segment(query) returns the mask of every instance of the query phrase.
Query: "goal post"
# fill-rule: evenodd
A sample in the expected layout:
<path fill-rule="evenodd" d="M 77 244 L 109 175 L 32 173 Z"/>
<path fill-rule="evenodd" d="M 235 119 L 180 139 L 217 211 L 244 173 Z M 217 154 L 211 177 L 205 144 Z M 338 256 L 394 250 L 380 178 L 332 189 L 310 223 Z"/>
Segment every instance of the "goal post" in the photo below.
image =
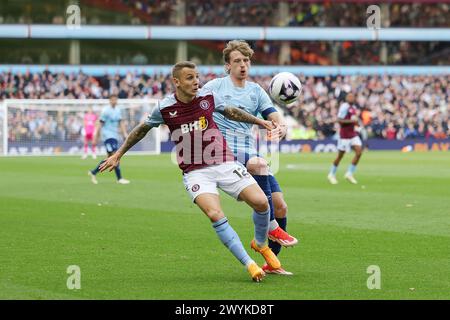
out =
<path fill-rule="evenodd" d="M 6 99 L 0 105 L 0 124 L 1 128 L 0 155 L 35 155 L 83 155 L 84 137 L 84 114 L 91 109 L 99 118 L 102 109 L 110 104 L 108 99 Z M 155 99 L 118 99 L 117 108 L 121 110 L 122 118 L 128 133 L 138 124 L 145 120 L 159 101 Z M 131 148 L 130 153 L 160 154 L 160 128 L 155 128 L 148 133 L 145 138 Z M 97 148 L 97 154 L 107 154 L 100 138 Z"/>

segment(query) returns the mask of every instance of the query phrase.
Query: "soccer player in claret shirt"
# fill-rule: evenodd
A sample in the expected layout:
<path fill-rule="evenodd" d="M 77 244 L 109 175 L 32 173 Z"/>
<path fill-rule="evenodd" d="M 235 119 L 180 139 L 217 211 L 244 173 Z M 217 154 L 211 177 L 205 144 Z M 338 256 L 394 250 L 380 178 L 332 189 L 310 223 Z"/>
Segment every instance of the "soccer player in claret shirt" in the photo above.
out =
<path fill-rule="evenodd" d="M 111 95 L 109 101 L 110 105 L 103 108 L 100 117 L 100 119 L 97 125 L 94 141 L 98 141 L 100 132 L 108 155 L 109 157 L 116 152 L 118 148 L 118 142 L 121 135 L 126 139 L 127 135 L 125 126 L 122 120 L 122 115 L 120 110 L 117 106 L 118 99 L 116 95 Z M 93 184 L 98 184 L 96 177 L 97 173 L 101 170 L 99 168 L 103 161 L 102 161 L 92 170 L 88 171 L 88 175 L 89 175 Z M 129 180 L 123 178 L 122 175 L 120 166 L 116 166 L 115 171 L 118 184 L 130 184 Z"/>
<path fill-rule="evenodd" d="M 362 154 L 362 142 L 358 134 L 355 129 L 355 126 L 359 124 L 358 110 L 355 104 L 355 98 L 353 93 L 348 93 L 345 102 L 341 104 L 338 113 L 338 122 L 340 125 L 339 137 L 337 146 L 338 152 L 336 159 L 335 159 L 328 175 L 328 179 L 331 184 L 337 184 L 338 182 L 336 178 L 336 172 L 340 162 L 344 155 L 351 147 L 355 153 L 354 157 L 344 176 L 350 183 L 357 184 L 357 182 L 353 175 L 355 171 Z"/>
<path fill-rule="evenodd" d="M 253 178 L 240 163 L 235 161 L 235 157 L 229 149 L 213 118 L 213 112 L 219 112 L 230 119 L 260 125 L 269 130 L 274 128 L 273 123 L 253 116 L 235 107 L 227 105 L 217 96 L 207 89 L 199 89 L 199 78 L 195 63 L 186 61 L 177 63 L 172 70 L 172 77 L 177 91 L 162 100 L 145 122 L 134 128 L 117 152 L 106 160 L 99 169 L 103 171 L 107 169 L 111 170 L 118 166 L 121 158 L 131 147 L 143 138 L 149 130 L 164 123 L 168 126 L 171 133 L 171 138 L 176 144 L 178 166 L 183 172 L 183 182 L 192 200 L 206 215 L 210 220 L 215 231 L 221 241 L 241 264 L 245 265 L 253 280 L 260 281 L 265 273 L 248 254 L 244 248 L 239 237 L 230 225 L 221 208 L 217 186 L 229 195 L 239 200 L 244 201 L 253 209 L 254 238 L 251 242 L 251 248 L 262 255 L 266 262 L 274 268 L 279 268 L 281 264 L 277 257 L 267 245 L 270 209 L 266 196 Z"/>
<path fill-rule="evenodd" d="M 82 158 L 82 159 L 86 159 L 88 157 L 88 153 L 89 143 L 91 144 L 91 154 L 93 159 L 96 159 L 96 142 L 94 139 L 95 132 L 96 126 L 97 116 L 93 111 L 90 107 L 84 116 L 84 152 Z"/>
<path fill-rule="evenodd" d="M 278 182 L 271 172 L 267 161 L 260 156 L 255 148 L 255 143 L 252 131 L 252 125 L 245 123 L 240 123 L 227 119 L 222 115 L 216 112 L 214 119 L 225 138 L 229 146 L 239 161 L 245 165 L 248 171 L 255 179 L 268 198 L 271 211 L 269 234 L 269 245 L 273 252 L 278 255 L 282 246 L 289 247 L 296 245 L 298 240 L 286 232 L 287 224 L 287 205 L 284 199 L 283 194 Z M 257 84 L 247 80 L 251 63 L 253 52 L 248 43 L 242 40 L 229 41 L 223 51 L 223 56 L 226 72 L 230 75 L 207 82 L 204 87 L 209 89 L 222 97 L 225 101 L 242 109 L 255 116 L 259 114 L 264 118 L 273 121 L 277 124 L 276 130 L 272 130 L 272 139 L 282 139 L 286 134 L 286 126 L 282 117 L 275 108 L 266 92 Z M 275 270 L 264 264 L 263 270 L 267 273 L 287 275 L 293 274 L 281 268 Z"/>

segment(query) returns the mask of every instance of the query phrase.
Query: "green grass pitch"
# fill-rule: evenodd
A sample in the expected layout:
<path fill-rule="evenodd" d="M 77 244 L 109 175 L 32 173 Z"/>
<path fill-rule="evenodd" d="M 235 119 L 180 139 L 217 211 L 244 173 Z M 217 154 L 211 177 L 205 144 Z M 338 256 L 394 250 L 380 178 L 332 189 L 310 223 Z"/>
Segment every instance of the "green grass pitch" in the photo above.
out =
<path fill-rule="evenodd" d="M 131 180 L 131 185 L 117 185 L 113 173 L 98 175 L 99 185 L 92 185 L 86 171 L 95 166 L 96 160 L 82 160 L 77 157 L 23 157 L 0 158 L 0 299 L 306 299 L 450 299 L 450 152 L 422 153 L 366 152 L 356 173 L 359 185 L 350 185 L 342 177 L 351 157 L 346 155 L 338 172 L 339 184 L 334 186 L 325 179 L 335 154 L 299 154 L 282 156 L 280 171 L 277 175 L 289 207 L 288 230 L 301 240 L 295 248 L 281 250 L 280 258 L 284 267 L 294 273 L 293 277 L 267 276 L 262 283 L 253 283 L 246 271 L 219 241 L 208 220 L 188 198 L 179 169 L 171 163 L 169 155 L 151 156 L 126 156 L 122 162 L 124 177 Z M 221 194 L 223 209 L 252 257 L 261 265 L 263 258 L 248 248 L 253 232 L 251 211 L 247 206 Z M 69 290 L 66 285 L 69 265 L 78 265 L 81 271 L 81 290 Z M 369 290 L 367 268 L 372 265 L 380 266 L 381 289 Z"/>

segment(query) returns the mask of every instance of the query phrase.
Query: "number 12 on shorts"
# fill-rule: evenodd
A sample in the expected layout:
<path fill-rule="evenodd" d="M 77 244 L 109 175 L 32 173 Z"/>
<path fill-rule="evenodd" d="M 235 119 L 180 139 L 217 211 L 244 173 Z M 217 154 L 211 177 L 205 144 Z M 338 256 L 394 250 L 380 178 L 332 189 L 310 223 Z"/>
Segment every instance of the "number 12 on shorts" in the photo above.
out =
<path fill-rule="evenodd" d="M 245 168 L 241 167 L 236 167 L 236 168 L 237 169 L 233 170 L 233 174 L 234 172 L 240 179 L 241 177 L 241 179 L 245 177 L 246 178 L 248 178 L 250 176 L 248 172 L 247 172 Z"/>

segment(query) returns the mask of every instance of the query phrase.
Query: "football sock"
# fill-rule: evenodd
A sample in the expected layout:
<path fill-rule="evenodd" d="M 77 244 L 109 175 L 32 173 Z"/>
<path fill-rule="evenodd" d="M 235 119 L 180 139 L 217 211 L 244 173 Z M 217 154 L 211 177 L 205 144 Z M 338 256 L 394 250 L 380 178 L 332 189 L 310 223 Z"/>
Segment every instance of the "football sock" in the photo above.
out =
<path fill-rule="evenodd" d="M 273 203 L 272 200 L 272 192 L 270 186 L 269 176 L 267 175 L 253 175 L 253 177 L 256 181 L 260 187 L 262 189 L 268 200 L 270 208 L 270 221 L 271 221 L 275 220 Z"/>
<path fill-rule="evenodd" d="M 269 231 L 272 231 L 276 229 L 277 227 L 278 229 L 279 223 L 278 225 L 277 219 L 273 219 L 275 220 L 271 220 L 269 224 Z"/>
<path fill-rule="evenodd" d="M 269 241 L 269 246 L 276 256 L 277 255 L 278 255 L 281 250 L 281 245 L 278 243 L 273 241 Z M 279 226 L 285 231 L 286 231 L 287 221 L 287 217 L 283 217 L 285 218 L 276 218 L 276 222 L 277 221 Z"/>
<path fill-rule="evenodd" d="M 356 165 L 351 164 L 350 166 L 349 164 L 348 171 L 348 172 L 352 174 L 354 173 L 356 169 Z"/>
<path fill-rule="evenodd" d="M 227 218 L 225 217 L 217 221 L 212 224 L 220 240 L 243 265 L 247 265 L 253 261 L 245 250 L 239 237 L 237 234 L 229 224 Z"/>
<path fill-rule="evenodd" d="M 88 152 L 88 145 L 86 142 L 84 145 L 84 154 L 87 154 Z"/>
<path fill-rule="evenodd" d="M 330 174 L 335 175 L 337 170 L 337 166 L 336 165 L 332 165 L 331 169 L 330 170 Z"/>
<path fill-rule="evenodd" d="M 91 172 L 94 176 L 95 175 L 100 171 L 99 169 L 100 165 L 106 160 L 104 160 L 100 161 L 100 162 L 94 170 L 91 170 Z"/>
<path fill-rule="evenodd" d="M 253 220 L 255 228 L 255 240 L 258 247 L 263 247 L 265 244 L 268 236 L 269 226 L 269 213 L 270 209 L 266 210 L 268 211 L 262 212 L 258 212 L 254 211 L 253 214 Z"/>
<path fill-rule="evenodd" d="M 120 167 L 120 165 L 118 166 L 114 169 L 117 179 L 118 180 L 120 180 L 122 177 Z"/>

